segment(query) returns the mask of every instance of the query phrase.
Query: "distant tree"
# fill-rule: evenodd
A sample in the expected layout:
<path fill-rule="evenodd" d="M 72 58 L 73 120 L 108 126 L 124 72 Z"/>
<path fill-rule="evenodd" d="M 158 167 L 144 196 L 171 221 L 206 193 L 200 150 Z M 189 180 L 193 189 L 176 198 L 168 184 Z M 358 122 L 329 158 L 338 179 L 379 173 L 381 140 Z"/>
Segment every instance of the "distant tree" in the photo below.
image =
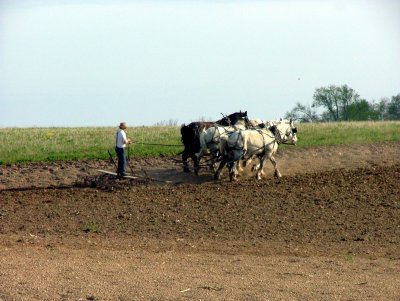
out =
<path fill-rule="evenodd" d="M 316 89 L 313 98 L 313 102 L 311 106 L 307 106 L 297 102 L 295 107 L 290 111 L 285 114 L 285 118 L 290 118 L 300 120 L 304 122 L 321 121 L 337 121 L 380 120 L 400 120 L 400 93 L 390 98 L 383 98 L 377 103 L 361 99 L 357 93 L 346 85 L 339 87 L 332 85 L 328 87 L 323 87 Z M 323 107 L 325 109 L 319 116 L 314 108 Z"/>
<path fill-rule="evenodd" d="M 379 119 L 379 114 L 375 112 L 373 106 L 363 99 L 356 101 L 349 105 L 347 109 L 347 120 L 352 121 L 371 120 L 375 120 Z"/>
<path fill-rule="evenodd" d="M 389 102 L 389 98 L 381 98 L 381 99 L 378 103 L 372 102 L 371 106 L 372 106 L 375 113 L 377 117 L 376 119 L 379 120 L 383 120 L 387 119 L 387 105 Z"/>
<path fill-rule="evenodd" d="M 333 121 L 329 112 L 327 111 L 323 111 L 325 112 L 321 113 L 320 118 L 321 121 Z"/>
<path fill-rule="evenodd" d="M 314 100 L 312 106 L 314 108 L 319 107 L 323 107 L 327 110 L 327 114 L 322 114 L 329 120 L 337 121 L 344 120 L 349 120 L 349 107 L 355 102 L 359 101 L 360 97 L 354 90 L 346 85 L 339 87 L 332 85 L 326 88 L 326 87 L 317 88 L 313 96 Z"/>
<path fill-rule="evenodd" d="M 394 96 L 392 96 L 391 100 L 387 104 L 387 118 L 391 120 L 400 120 L 400 92 L 398 95 Z"/>
<path fill-rule="evenodd" d="M 317 121 L 318 119 L 318 115 L 316 111 L 311 108 L 311 106 L 302 105 L 300 102 L 297 102 L 295 108 L 285 114 L 284 118 L 290 119 L 299 120 L 302 122 L 310 122 Z"/>

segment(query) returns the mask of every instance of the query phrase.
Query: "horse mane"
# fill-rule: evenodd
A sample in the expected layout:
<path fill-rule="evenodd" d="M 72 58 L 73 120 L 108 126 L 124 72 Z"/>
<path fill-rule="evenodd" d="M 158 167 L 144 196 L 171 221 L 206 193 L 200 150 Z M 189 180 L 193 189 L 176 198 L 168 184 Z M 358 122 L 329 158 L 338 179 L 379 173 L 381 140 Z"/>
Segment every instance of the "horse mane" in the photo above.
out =
<path fill-rule="evenodd" d="M 221 125 L 226 126 L 230 126 L 235 124 L 240 120 L 246 119 L 248 118 L 246 110 L 245 112 L 239 111 L 223 117 L 222 119 L 216 121 L 215 123 Z"/>
<path fill-rule="evenodd" d="M 276 136 L 277 132 L 277 126 L 275 125 L 273 125 L 267 129 L 270 131 L 271 131 L 274 136 Z"/>
<path fill-rule="evenodd" d="M 199 143 L 199 139 L 200 133 L 203 129 L 208 128 L 214 125 L 214 122 L 211 122 L 200 121 L 196 122 L 192 122 L 188 124 L 184 124 L 182 125 L 180 130 L 181 134 L 181 139 L 184 145 L 188 147 L 192 147 L 194 146 L 195 148 L 199 147 Z"/>
<path fill-rule="evenodd" d="M 203 128 L 207 128 L 210 127 L 214 125 L 214 122 L 210 121 L 198 121 L 196 122 L 192 122 L 186 125 L 187 124 L 183 124 L 181 127 L 181 129 L 185 127 L 188 128 L 192 128 L 196 127 L 200 129 L 201 131 Z"/>
<path fill-rule="evenodd" d="M 215 120 L 215 124 L 221 125 L 224 126 L 230 126 L 231 124 L 231 122 L 229 118 L 227 117 L 223 117 L 223 118 L 216 121 Z"/>

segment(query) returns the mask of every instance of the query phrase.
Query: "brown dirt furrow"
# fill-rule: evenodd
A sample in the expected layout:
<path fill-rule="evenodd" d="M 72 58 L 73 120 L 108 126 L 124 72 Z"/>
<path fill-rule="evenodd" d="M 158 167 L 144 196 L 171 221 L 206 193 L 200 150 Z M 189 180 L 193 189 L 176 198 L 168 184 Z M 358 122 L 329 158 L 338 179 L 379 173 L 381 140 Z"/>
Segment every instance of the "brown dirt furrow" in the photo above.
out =
<path fill-rule="evenodd" d="M 172 158 L 136 159 L 134 170 L 145 169 L 151 177 L 181 184 L 164 184 L 160 182 L 121 180 L 99 175 L 96 169 L 104 169 L 108 162 L 96 161 L 2 166 L 0 173 L 0 287 L 0 301 L 21 300 L 399 300 L 400 264 L 400 143 L 384 143 L 351 147 L 347 146 L 309 149 L 284 148 L 277 157 L 284 177 L 278 180 L 272 177 L 272 171 L 267 166 L 265 179 L 258 181 L 249 176 L 240 177 L 239 182 L 217 181 L 204 169 L 198 177 L 183 173 Z"/>

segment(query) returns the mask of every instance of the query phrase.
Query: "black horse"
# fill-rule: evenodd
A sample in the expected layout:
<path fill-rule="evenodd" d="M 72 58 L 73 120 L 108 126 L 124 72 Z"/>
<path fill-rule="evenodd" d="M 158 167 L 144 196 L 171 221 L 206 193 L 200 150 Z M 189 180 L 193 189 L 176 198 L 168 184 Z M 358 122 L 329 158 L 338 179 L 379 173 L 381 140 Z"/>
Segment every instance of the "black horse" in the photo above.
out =
<path fill-rule="evenodd" d="M 196 154 L 200 152 L 200 134 L 203 130 L 215 125 L 216 124 L 224 126 L 229 126 L 237 124 L 240 121 L 244 121 L 247 126 L 248 120 L 247 111 L 243 112 L 240 111 L 223 117 L 223 118 L 214 122 L 193 122 L 187 125 L 183 124 L 181 128 L 181 140 L 184 146 L 184 150 L 181 152 L 184 172 L 191 172 L 188 163 L 188 159 L 189 157 L 193 160 L 194 164 L 194 169 L 196 173 L 199 169 L 199 161 Z"/>

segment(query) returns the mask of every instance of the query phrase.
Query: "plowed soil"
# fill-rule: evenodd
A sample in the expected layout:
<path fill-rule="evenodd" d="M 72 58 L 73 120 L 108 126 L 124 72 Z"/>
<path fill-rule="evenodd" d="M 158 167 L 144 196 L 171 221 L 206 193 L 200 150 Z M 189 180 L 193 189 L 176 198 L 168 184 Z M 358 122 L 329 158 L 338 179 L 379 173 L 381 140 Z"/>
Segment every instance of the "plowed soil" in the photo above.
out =
<path fill-rule="evenodd" d="M 116 179 L 112 176 L 100 173 L 98 169 L 114 170 L 108 161 L 89 161 L 0 166 L 0 300 L 309 300 L 400 300 L 400 142 L 312 148 L 285 147 L 280 149 L 276 158 L 283 178 L 275 179 L 270 165 L 266 166 L 264 179 L 256 181 L 249 168 L 237 182 L 229 182 L 226 173 L 221 181 L 214 181 L 208 170 L 202 169 L 199 176 L 183 173 L 177 157 L 131 159 L 131 167 L 138 179 Z"/>

